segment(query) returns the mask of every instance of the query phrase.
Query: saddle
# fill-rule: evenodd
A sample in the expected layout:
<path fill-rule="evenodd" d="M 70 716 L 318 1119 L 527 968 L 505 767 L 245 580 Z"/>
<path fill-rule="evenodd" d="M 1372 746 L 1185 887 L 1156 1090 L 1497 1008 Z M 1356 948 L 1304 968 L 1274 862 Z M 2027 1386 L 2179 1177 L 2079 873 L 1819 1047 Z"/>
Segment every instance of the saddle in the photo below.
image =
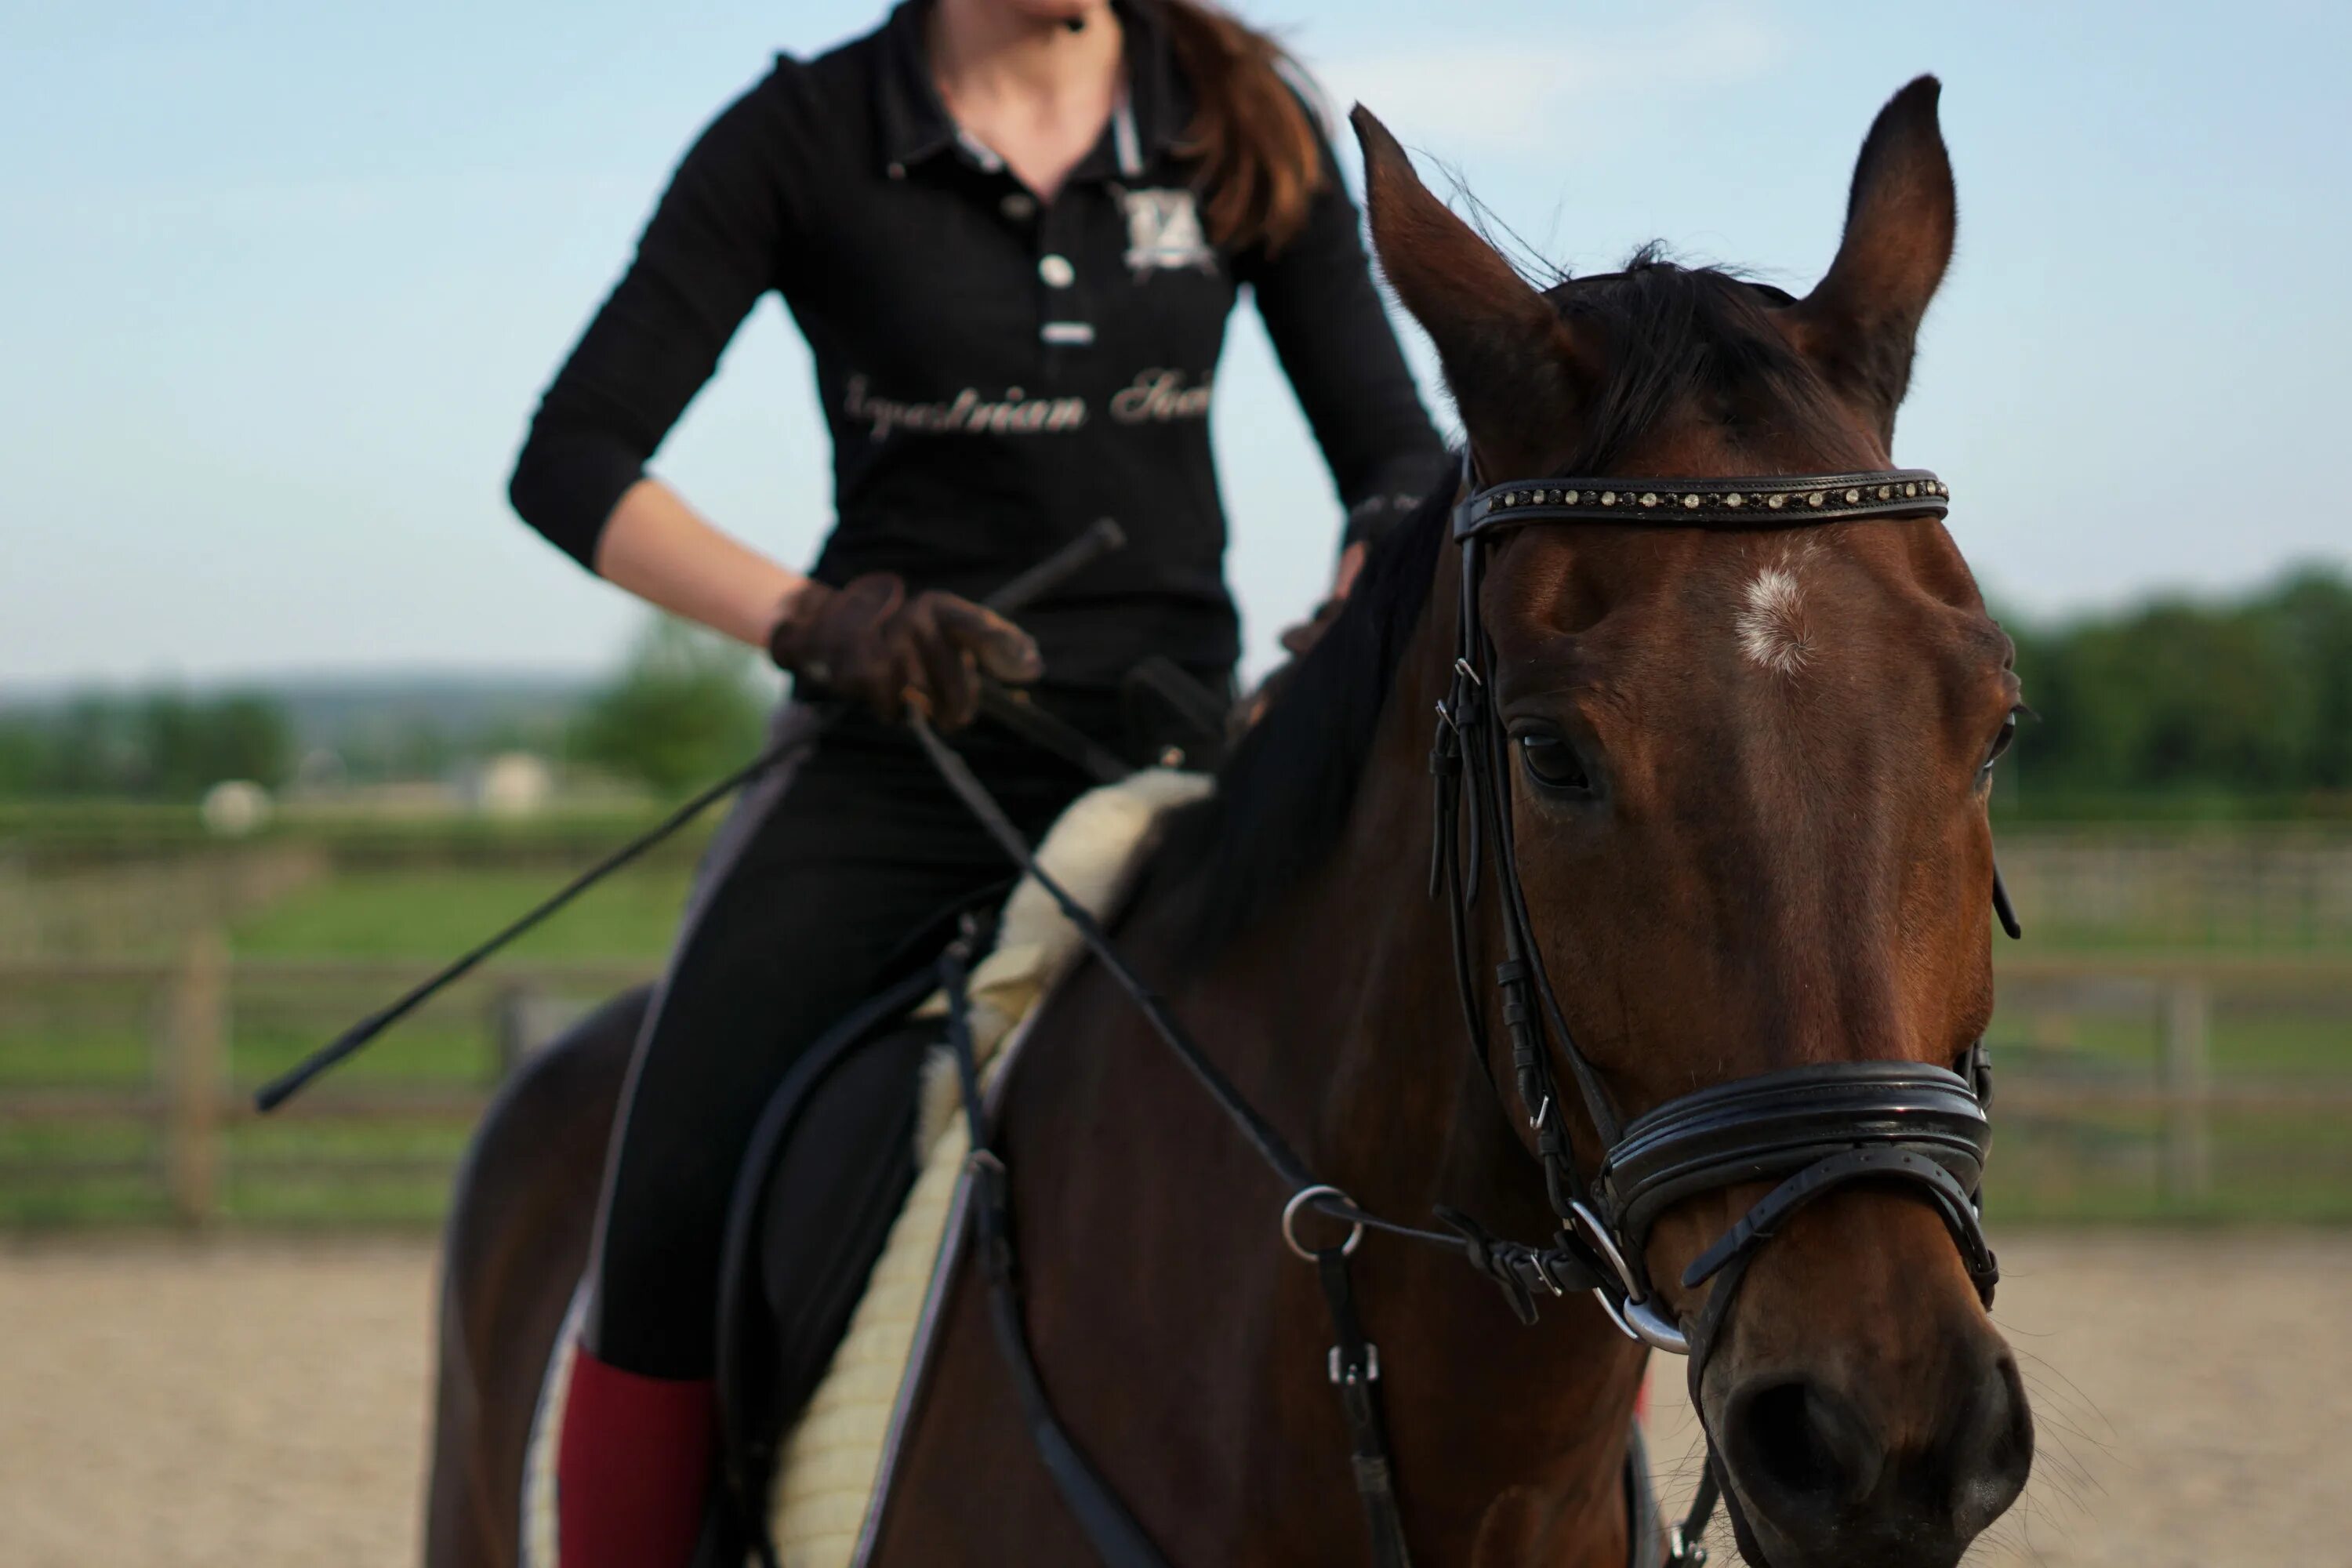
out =
<path fill-rule="evenodd" d="M 730 1214 L 720 1298 L 719 1381 L 726 1501 L 705 1530 L 704 1563 L 735 1564 L 772 1552 L 792 1568 L 850 1564 L 877 1503 L 895 1415 L 920 1371 L 927 1301 L 951 1258 L 951 1212 L 965 1145 L 952 1073 L 942 1070 L 945 1017 L 929 963 L 955 936 L 966 910 L 949 910 L 906 943 L 905 975 L 842 1021 L 806 1054 L 767 1106 L 740 1175 Z M 1204 775 L 1151 769 L 1075 802 L 1046 837 L 1040 856 L 1097 912 L 1114 908 L 1160 812 L 1206 793 Z M 1041 890 L 1027 883 L 974 902 L 984 910 L 1004 903 L 992 947 L 973 972 L 975 1036 L 1000 1071 L 1014 1033 L 1076 959 L 1080 943 Z"/>

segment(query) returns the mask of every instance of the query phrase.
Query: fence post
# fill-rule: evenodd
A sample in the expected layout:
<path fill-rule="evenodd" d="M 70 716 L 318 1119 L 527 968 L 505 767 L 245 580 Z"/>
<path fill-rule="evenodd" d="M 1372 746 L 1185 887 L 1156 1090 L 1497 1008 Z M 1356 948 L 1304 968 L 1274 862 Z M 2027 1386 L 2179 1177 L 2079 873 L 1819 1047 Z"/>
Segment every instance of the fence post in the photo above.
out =
<path fill-rule="evenodd" d="M 184 944 L 166 1002 L 163 1046 L 164 1106 L 164 1174 L 167 1195 L 176 1216 L 184 1223 L 200 1226 L 214 1217 L 217 1209 L 222 1098 L 226 1077 L 229 953 L 220 929 L 205 924 L 193 931 Z"/>
<path fill-rule="evenodd" d="M 535 1043 L 531 1030 L 534 1010 L 532 994 L 529 987 L 517 982 L 501 985 L 492 1000 L 494 1054 L 492 1086 L 503 1083 L 515 1074 Z"/>
<path fill-rule="evenodd" d="M 2203 980 L 2180 977 L 2167 988 L 2163 1026 L 2163 1081 L 2166 1093 L 2163 1153 L 2163 1188 L 2168 1198 L 2201 1202 L 2210 1194 L 2211 1163 L 2209 1119 L 2210 994 Z"/>

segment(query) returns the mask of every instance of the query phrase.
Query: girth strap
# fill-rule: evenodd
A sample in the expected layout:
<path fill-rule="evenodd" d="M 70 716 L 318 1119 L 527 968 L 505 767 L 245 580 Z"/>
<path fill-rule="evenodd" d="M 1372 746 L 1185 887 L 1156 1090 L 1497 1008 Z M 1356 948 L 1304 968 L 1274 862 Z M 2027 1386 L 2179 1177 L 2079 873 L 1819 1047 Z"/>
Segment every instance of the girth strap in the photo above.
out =
<path fill-rule="evenodd" d="M 977 921 L 967 921 L 966 930 L 940 958 L 939 971 L 949 1005 L 948 1038 L 959 1076 L 968 1134 L 968 1160 L 980 1266 L 988 1283 L 991 1325 L 1041 1460 L 1077 1524 L 1108 1568 L 1168 1568 L 1167 1560 L 1060 1423 L 1039 1374 L 1023 1321 L 1006 1169 L 990 1146 L 970 1023 L 968 971 L 981 935 Z"/>

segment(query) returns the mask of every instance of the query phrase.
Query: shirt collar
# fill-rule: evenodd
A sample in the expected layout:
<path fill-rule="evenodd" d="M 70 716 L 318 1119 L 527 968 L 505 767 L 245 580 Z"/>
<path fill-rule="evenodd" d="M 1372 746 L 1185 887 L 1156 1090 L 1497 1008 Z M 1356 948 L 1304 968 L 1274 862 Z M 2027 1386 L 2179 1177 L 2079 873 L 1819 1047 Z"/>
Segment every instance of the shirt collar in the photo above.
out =
<path fill-rule="evenodd" d="M 1112 0 L 1124 33 L 1129 67 L 1128 93 L 1101 144 L 1081 163 L 1072 177 L 1134 175 L 1177 142 L 1191 117 L 1190 94 L 1174 62 L 1159 0 Z M 884 163 L 899 171 L 954 148 L 961 134 L 941 102 L 929 68 L 925 28 L 930 0 L 899 0 L 881 31 L 876 58 L 876 102 Z"/>
<path fill-rule="evenodd" d="M 1192 118 L 1192 107 L 1189 88 L 1176 64 L 1161 7 L 1157 0 L 1113 0 L 1125 31 L 1129 68 L 1129 99 L 1135 124 L 1147 159 L 1165 153 L 1179 142 Z"/>

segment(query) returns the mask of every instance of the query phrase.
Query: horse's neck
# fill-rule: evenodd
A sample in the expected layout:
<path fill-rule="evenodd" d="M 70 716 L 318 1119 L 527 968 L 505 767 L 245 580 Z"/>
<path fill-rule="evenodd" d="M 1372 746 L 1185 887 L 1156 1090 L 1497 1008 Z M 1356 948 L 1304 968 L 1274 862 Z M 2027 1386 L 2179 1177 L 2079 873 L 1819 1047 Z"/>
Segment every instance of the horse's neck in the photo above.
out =
<path fill-rule="evenodd" d="M 1517 1240 L 1542 1241 L 1554 1226 L 1536 1164 L 1517 1140 L 1512 1118 L 1469 1048 L 1454 974 L 1447 910 L 1426 887 L 1433 825 L 1426 765 L 1430 717 L 1452 656 L 1451 560 L 1399 669 L 1365 780 L 1337 852 L 1298 891 L 1294 910 L 1231 953 L 1182 1003 L 1187 1012 L 1216 1023 L 1215 1052 L 1248 1094 L 1297 1147 L 1312 1171 L 1375 1213 L 1427 1227 L 1442 1202 Z M 1370 1334 L 1381 1343 L 1388 1413 L 1400 1470 L 1414 1508 L 1447 1513 L 1525 1542 L 1530 1561 L 1560 1539 L 1587 1539 L 1593 1523 L 1575 1498 L 1607 1514 L 1641 1359 L 1587 1298 L 1547 1301 L 1541 1327 L 1519 1328 L 1498 1291 L 1454 1251 L 1373 1235 L 1357 1253 L 1358 1293 Z M 1287 1306 L 1312 1300 L 1311 1270 L 1288 1263 L 1304 1279 L 1275 1281 Z M 1267 1366 L 1267 1383 L 1295 1381 L 1296 1367 Z M 1261 1252 L 1274 1241 L 1267 1226 L 1247 1237 Z M 1519 1562 L 1520 1552 L 1507 1550 L 1482 1561 Z"/>

